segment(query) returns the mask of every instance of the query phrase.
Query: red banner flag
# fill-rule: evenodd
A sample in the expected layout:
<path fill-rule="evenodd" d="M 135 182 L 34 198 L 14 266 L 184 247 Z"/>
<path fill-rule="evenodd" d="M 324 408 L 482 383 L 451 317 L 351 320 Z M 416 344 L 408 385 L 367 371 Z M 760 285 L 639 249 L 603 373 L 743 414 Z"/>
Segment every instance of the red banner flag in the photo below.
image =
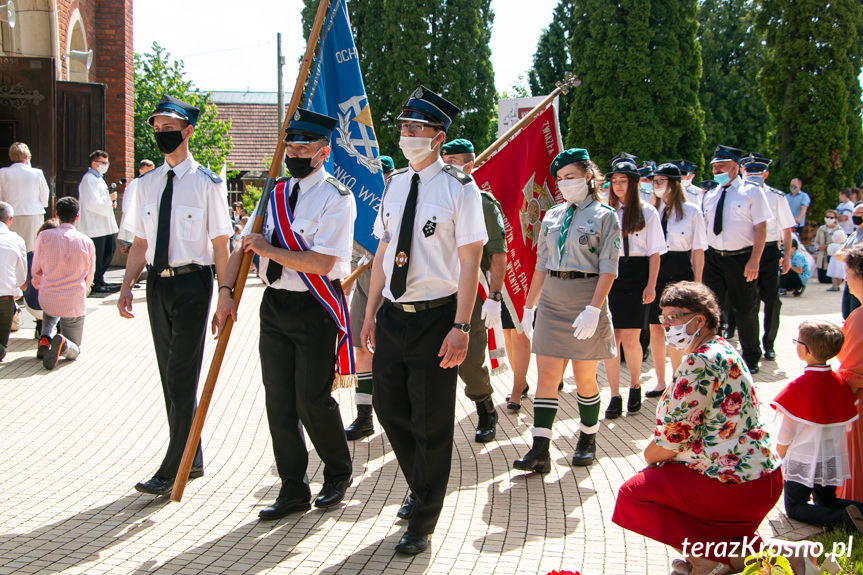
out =
<path fill-rule="evenodd" d="M 536 248 L 542 220 L 547 210 L 564 199 L 557 190 L 555 180 L 550 174 L 551 161 L 562 151 L 561 139 L 553 107 L 549 106 L 537 116 L 498 151 L 471 174 L 480 188 L 491 193 L 499 202 L 502 208 L 508 249 L 506 274 L 504 284 L 507 304 L 513 318 L 520 321 L 536 263 Z"/>

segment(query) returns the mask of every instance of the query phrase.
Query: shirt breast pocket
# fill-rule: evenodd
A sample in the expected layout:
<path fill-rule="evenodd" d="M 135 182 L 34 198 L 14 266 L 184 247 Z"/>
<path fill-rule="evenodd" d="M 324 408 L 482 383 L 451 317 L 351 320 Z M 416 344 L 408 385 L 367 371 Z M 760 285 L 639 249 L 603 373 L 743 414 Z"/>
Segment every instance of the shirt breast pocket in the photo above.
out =
<path fill-rule="evenodd" d="M 428 245 L 437 245 L 442 237 L 454 237 L 454 232 L 453 211 L 443 207 L 432 205 L 425 205 L 418 209 L 417 216 L 415 220 L 415 229 L 420 229 L 421 239 Z"/>
<path fill-rule="evenodd" d="M 184 240 L 196 240 L 200 238 L 203 232 L 204 226 L 204 208 L 188 206 L 176 206 L 174 210 L 179 221 L 180 238 Z"/>
<path fill-rule="evenodd" d="M 589 226 L 583 227 L 579 226 L 576 231 L 576 233 L 569 241 L 573 243 L 577 242 L 578 249 L 586 253 L 596 253 L 600 245 L 600 232 L 597 228 Z"/>
<path fill-rule="evenodd" d="M 306 244 L 308 248 L 314 245 L 314 237 L 320 226 L 319 222 L 309 219 L 298 219 L 300 218 L 294 220 L 291 227 L 294 232 L 302 237 L 303 240 Z"/>
<path fill-rule="evenodd" d="M 382 235 L 379 239 L 389 242 L 399 234 L 399 229 L 401 218 L 402 204 L 393 202 L 386 202 L 382 207 L 380 217 L 383 227 Z"/>
<path fill-rule="evenodd" d="M 155 245 L 158 222 L 158 205 L 155 203 L 151 204 L 145 205 L 140 208 L 140 220 L 145 239 Z"/>
<path fill-rule="evenodd" d="M 733 202 L 732 207 L 732 213 L 735 219 L 740 220 L 749 220 L 750 216 L 748 207 L 745 203 L 741 202 Z"/>

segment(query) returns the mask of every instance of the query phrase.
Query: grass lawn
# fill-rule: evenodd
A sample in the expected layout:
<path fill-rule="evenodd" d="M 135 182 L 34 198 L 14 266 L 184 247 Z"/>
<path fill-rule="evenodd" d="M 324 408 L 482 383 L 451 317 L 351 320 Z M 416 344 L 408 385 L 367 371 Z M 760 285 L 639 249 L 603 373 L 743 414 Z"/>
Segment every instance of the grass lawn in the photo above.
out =
<path fill-rule="evenodd" d="M 814 542 L 820 542 L 824 547 L 824 555 L 819 562 L 823 561 L 823 557 L 836 551 L 836 560 L 841 567 L 840 574 L 845 575 L 863 575 L 863 539 L 858 532 L 851 532 L 843 528 L 839 528 L 832 531 L 827 531 L 810 539 Z M 848 552 L 849 540 L 851 541 L 850 552 Z M 842 545 L 846 546 L 843 554 Z"/>

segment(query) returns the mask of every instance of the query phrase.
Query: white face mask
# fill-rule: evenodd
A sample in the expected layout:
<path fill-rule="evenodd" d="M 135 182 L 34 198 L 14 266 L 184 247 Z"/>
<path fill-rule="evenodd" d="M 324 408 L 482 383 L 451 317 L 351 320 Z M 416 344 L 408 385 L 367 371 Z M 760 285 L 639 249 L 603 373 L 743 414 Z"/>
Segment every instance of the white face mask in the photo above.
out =
<path fill-rule="evenodd" d="M 109 162 L 104 164 L 98 164 L 97 166 L 97 170 L 100 174 L 104 175 L 108 170 L 110 166 Z"/>
<path fill-rule="evenodd" d="M 414 137 L 401 135 L 399 145 L 402 152 L 409 162 L 420 162 L 428 157 L 434 151 L 431 143 L 433 138 L 425 137 Z"/>
<path fill-rule="evenodd" d="M 665 195 L 667 191 L 667 185 L 657 186 L 655 183 L 653 186 L 653 193 L 657 198 L 661 200 Z"/>
<path fill-rule="evenodd" d="M 566 201 L 573 203 L 578 203 L 582 201 L 587 197 L 589 190 L 586 178 L 573 178 L 571 179 L 562 179 L 557 182 L 558 188 Z"/>
<path fill-rule="evenodd" d="M 696 318 L 694 317 L 687 322 L 681 325 L 669 326 L 665 328 L 665 335 L 666 343 L 670 346 L 681 351 L 686 351 L 690 346 L 696 337 L 700 335 L 700 329 L 691 335 L 686 332 L 687 326 Z"/>
<path fill-rule="evenodd" d="M 763 182 L 763 176 L 760 174 L 750 174 L 746 176 L 747 183 L 748 182 L 760 186 Z"/>
<path fill-rule="evenodd" d="M 653 184 L 651 183 L 641 182 L 640 181 L 639 186 L 641 192 L 649 194 L 653 191 Z"/>
<path fill-rule="evenodd" d="M 825 222 L 827 226 L 831 226 L 834 225 L 835 221 L 835 219 L 831 217 L 825 217 Z"/>

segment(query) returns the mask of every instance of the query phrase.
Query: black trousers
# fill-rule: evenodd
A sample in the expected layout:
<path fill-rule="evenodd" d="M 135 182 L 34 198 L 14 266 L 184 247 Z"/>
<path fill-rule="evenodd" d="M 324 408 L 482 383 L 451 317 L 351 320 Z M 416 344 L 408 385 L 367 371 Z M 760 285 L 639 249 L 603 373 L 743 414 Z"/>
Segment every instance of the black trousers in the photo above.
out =
<path fill-rule="evenodd" d="M 7 346 L 16 309 L 16 303 L 12 300 L 2 300 L 0 303 L 0 343 L 3 347 Z"/>
<path fill-rule="evenodd" d="M 470 322 L 470 335 L 469 344 L 465 361 L 458 367 L 458 375 L 465 384 L 465 395 L 474 402 L 480 402 L 492 396 L 493 390 L 490 380 L 490 372 L 485 360 L 488 343 L 487 329 L 481 316 L 482 312 L 482 301 L 477 295 Z"/>
<path fill-rule="evenodd" d="M 324 482 L 336 482 L 350 478 L 352 474 L 351 457 L 338 404 L 330 393 L 334 379 L 338 328 L 329 314 L 310 292 L 296 292 L 266 288 L 260 308 L 260 351 L 267 415 L 277 469 L 282 482 L 280 496 L 306 498 L 311 496 L 307 477 L 308 453 L 300 424 L 305 429 L 324 466 Z M 336 289 L 342 289 L 337 282 Z"/>
<path fill-rule="evenodd" d="M 861 303 L 855 296 L 851 294 L 846 282 L 843 293 L 841 304 L 841 311 L 843 319 L 847 319 L 851 312 L 860 307 Z"/>
<path fill-rule="evenodd" d="M 761 356 L 761 343 L 759 339 L 758 309 L 759 303 L 759 295 L 757 282 L 748 282 L 744 275 L 745 266 L 751 256 L 751 252 L 734 255 L 721 256 L 712 249 L 707 249 L 702 281 L 716 294 L 718 305 L 732 308 L 737 325 L 738 335 L 742 350 L 742 356 L 748 365 L 757 364 Z"/>
<path fill-rule="evenodd" d="M 213 284 L 213 267 L 206 267 L 199 271 L 167 278 L 161 277 L 154 273 L 148 275 L 146 288 L 148 313 L 166 406 L 170 438 L 167 452 L 156 475 L 165 479 L 175 478 L 193 421 L 197 403 L 196 394 L 200 373 Z M 193 466 L 203 466 L 202 450 L 199 442 Z"/>
<path fill-rule="evenodd" d="M 785 480 L 784 487 L 784 501 L 786 512 L 790 518 L 810 524 L 828 527 L 844 526 L 853 531 L 857 529 L 844 509 L 850 505 L 856 505 L 863 513 L 863 503 L 836 498 L 836 487 L 816 485 L 810 488 L 800 483 Z M 810 504 L 810 494 L 812 498 L 812 504 Z"/>
<path fill-rule="evenodd" d="M 764 351 L 773 351 L 775 342 L 778 332 L 780 320 L 781 303 L 779 292 L 781 251 L 776 243 L 766 244 L 760 261 L 758 284 L 759 299 L 764 305 L 764 318 L 762 342 Z"/>
<path fill-rule="evenodd" d="M 791 270 L 787 274 L 783 275 L 781 281 L 781 285 L 782 289 L 789 291 L 801 289 L 805 287 L 802 282 L 799 275 L 795 271 Z"/>
<path fill-rule="evenodd" d="M 95 248 L 95 269 L 93 285 L 97 286 L 104 285 L 104 274 L 112 260 L 115 249 L 115 235 L 108 235 L 92 238 Z"/>
<path fill-rule="evenodd" d="M 418 534 L 433 533 L 442 509 L 450 473 L 454 428 L 457 368 L 441 369 L 438 352 L 455 319 L 456 301 L 431 310 L 414 313 L 401 311 L 386 300 L 376 315 L 376 349 L 373 356 L 374 408 L 392 446 L 400 467 L 417 501 L 407 529 Z"/>

